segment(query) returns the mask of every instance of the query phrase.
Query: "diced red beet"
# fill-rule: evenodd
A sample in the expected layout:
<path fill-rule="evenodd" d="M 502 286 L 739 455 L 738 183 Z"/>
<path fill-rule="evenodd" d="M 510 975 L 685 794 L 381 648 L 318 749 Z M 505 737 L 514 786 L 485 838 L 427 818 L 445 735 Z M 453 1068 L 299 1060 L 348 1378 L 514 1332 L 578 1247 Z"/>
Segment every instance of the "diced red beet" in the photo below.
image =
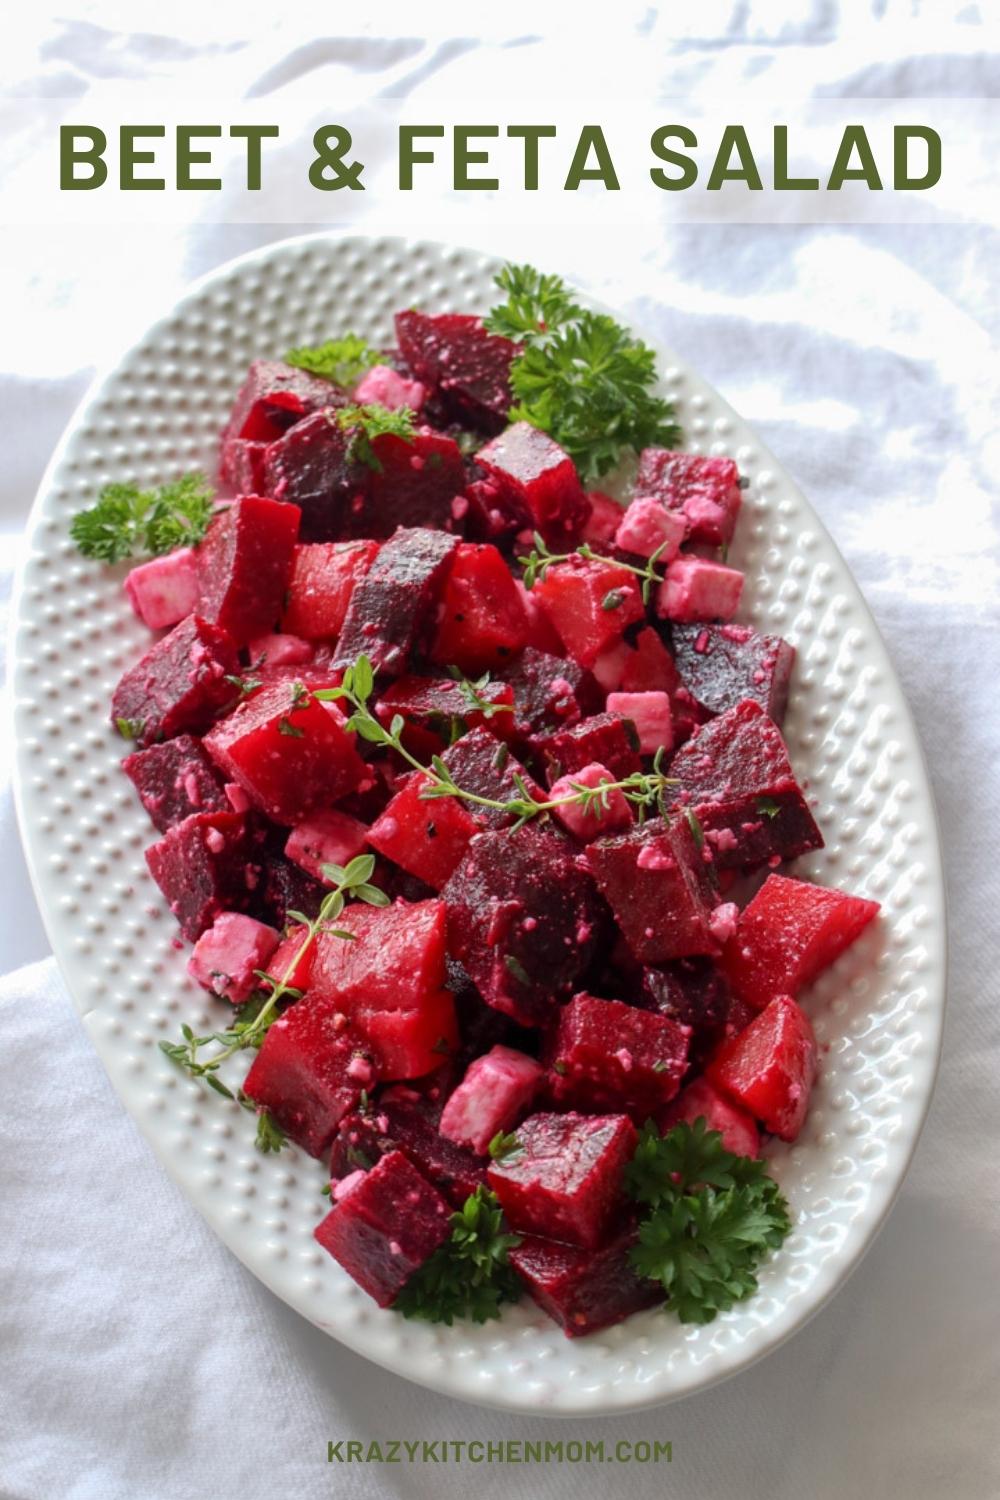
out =
<path fill-rule="evenodd" d="M 236 500 L 213 521 L 196 554 L 198 589 L 198 614 L 227 631 L 239 646 L 270 630 L 281 615 L 301 519 L 296 508 L 268 498 L 247 495 Z"/>
<path fill-rule="evenodd" d="M 643 963 L 659 963 L 690 955 L 718 953 L 720 945 L 712 932 L 712 916 L 716 901 L 710 871 L 687 819 L 683 815 L 651 820 L 625 834 L 590 845 L 585 854 L 600 890 L 604 894 L 635 957 Z"/>
<path fill-rule="evenodd" d="M 680 783 L 674 795 L 694 812 L 719 868 L 757 867 L 775 857 L 788 860 L 810 850 L 823 847 L 823 839 L 793 773 L 782 733 L 756 702 L 744 701 L 701 726 L 673 757 L 669 774 Z"/>
<path fill-rule="evenodd" d="M 718 715 L 746 700 L 755 700 L 779 726 L 783 720 L 787 703 L 790 678 L 795 658 L 795 648 L 780 637 L 760 635 L 749 626 L 730 623 L 722 625 L 700 624 L 677 625 L 673 632 L 675 659 L 685 685 L 706 714 Z"/>
<path fill-rule="evenodd" d="M 554 779 L 580 771 L 585 766 L 597 761 L 613 773 L 614 779 L 624 779 L 642 769 L 634 725 L 613 712 L 590 717 L 573 726 L 535 739 L 535 748 L 543 755 L 549 774 L 550 784 Z"/>
<path fill-rule="evenodd" d="M 244 909 L 260 872 L 252 862 L 252 849 L 244 815 L 233 812 L 196 813 L 169 829 L 163 838 L 146 849 L 146 863 L 186 938 L 195 942 L 222 911 Z"/>
<path fill-rule="evenodd" d="M 153 645 L 136 664 L 126 670 L 115 689 L 111 707 L 112 722 L 127 721 L 138 744 L 144 747 L 185 732 L 199 733 L 207 729 L 217 714 L 233 700 L 234 687 L 226 678 L 239 673 L 239 658 L 235 644 L 227 632 L 193 614 Z"/>
<path fill-rule="evenodd" d="M 363 850 L 367 841 L 368 830 L 364 824 L 344 812 L 334 809 L 321 809 L 294 827 L 284 847 L 286 855 L 315 879 L 329 884 L 322 872 L 323 864 L 335 864 L 344 867 Z"/>
<path fill-rule="evenodd" d="M 272 955 L 268 971 L 271 975 L 295 989 L 304 990 L 309 987 L 314 949 L 312 944 L 306 945 L 308 927 L 300 925 L 291 927 L 286 935 L 279 943 Z M 262 988 L 271 989 L 266 979 L 262 984 Z"/>
<path fill-rule="evenodd" d="M 771 874 L 740 916 L 737 929 L 725 948 L 721 962 L 736 994 L 759 1010 L 778 994 L 795 996 L 843 953 L 879 913 L 879 904 L 804 881 Z"/>
<path fill-rule="evenodd" d="M 394 1080 L 420 1079 L 438 1070 L 443 1061 L 456 1053 L 459 1040 L 453 997 L 449 990 L 443 989 L 429 995 L 413 1010 L 393 1009 L 359 1005 L 354 1008 L 353 1016 L 358 1028 L 369 1041 L 382 1078 Z"/>
<path fill-rule="evenodd" d="M 615 536 L 624 514 L 623 505 L 612 497 L 600 491 L 587 491 L 587 498 L 592 507 L 581 534 L 581 539 L 599 552 L 605 552 L 614 545 Z"/>
<path fill-rule="evenodd" d="M 510 1253 L 509 1260 L 532 1298 L 571 1338 L 591 1334 L 619 1323 L 629 1316 L 662 1301 L 662 1288 L 654 1281 L 638 1275 L 629 1262 L 629 1252 L 636 1241 L 636 1231 L 630 1225 L 598 1251 L 584 1250 L 537 1237 L 526 1237 Z"/>
<path fill-rule="evenodd" d="M 361 527 L 372 470 L 352 458 L 350 437 L 337 420 L 335 412 L 319 411 L 303 419 L 267 447 L 263 458 L 264 492 L 275 499 L 296 505 L 301 511 L 300 535 L 303 542 L 326 542 L 366 535 Z"/>
<path fill-rule="evenodd" d="M 259 899 L 254 903 L 253 914 L 281 929 L 287 926 L 290 912 L 304 913 L 309 919 L 316 916 L 328 888 L 307 874 L 299 865 L 289 860 L 275 850 L 271 850 L 265 862 L 263 883 L 257 893 Z"/>
<path fill-rule="evenodd" d="M 529 647 L 521 655 L 513 665 L 504 670 L 503 677 L 513 686 L 515 710 L 513 727 L 516 735 L 526 738 L 551 730 L 571 726 L 602 706 L 601 694 L 592 676 L 575 662 Z"/>
<path fill-rule="evenodd" d="M 308 543 L 297 546 L 294 553 L 286 606 L 282 618 L 282 629 L 309 640 L 334 640 L 340 633 L 354 589 L 370 568 L 380 545 L 375 541 L 364 539 L 350 542 Z"/>
<path fill-rule="evenodd" d="M 194 813 L 228 811 L 230 806 L 215 768 L 197 739 L 189 735 L 181 735 L 132 753 L 122 761 L 122 768 L 137 790 L 141 803 L 155 826 L 161 833 Z"/>
<path fill-rule="evenodd" d="M 659 750 L 670 751 L 674 742 L 672 715 L 669 695 L 662 691 L 647 690 L 642 692 L 617 692 L 608 694 L 607 705 L 608 712 L 622 717 L 630 721 L 638 735 L 640 752 L 644 755 L 655 755 Z"/>
<path fill-rule="evenodd" d="M 650 691 L 663 691 L 669 695 L 675 746 L 689 737 L 695 726 L 703 720 L 705 715 L 683 682 L 672 657 L 656 629 L 646 626 L 637 635 L 634 647 L 630 649 L 622 669 L 619 691 L 631 693 Z"/>
<path fill-rule="evenodd" d="M 487 544 L 459 543 L 443 590 L 436 633 L 430 649 L 431 659 L 445 666 L 454 666 L 467 675 L 475 676 L 503 664 L 524 648 L 528 635 L 528 620 L 513 578 L 504 560 L 495 547 Z"/>
<path fill-rule="evenodd" d="M 221 446 L 220 477 L 236 494 L 255 494 L 266 493 L 265 457 L 269 445 L 268 441 L 254 441 L 236 438 L 225 438 Z"/>
<path fill-rule="evenodd" d="M 499 488 L 501 506 L 524 518 L 549 544 L 567 550 L 576 544 L 591 512 L 591 506 L 582 488 L 572 459 L 550 436 L 527 422 L 517 422 L 507 428 L 476 454 L 476 461 Z"/>
<path fill-rule="evenodd" d="M 678 553 L 687 528 L 683 515 L 666 509 L 658 499 L 637 495 L 631 501 L 617 529 L 614 540 L 618 550 L 647 558 L 656 554 L 657 562 L 665 567 Z"/>
<path fill-rule="evenodd" d="M 560 996 L 568 995 L 586 969 L 601 940 L 605 915 L 591 879 L 571 845 L 554 833 L 526 825 L 516 830 L 494 829 L 477 835 L 442 893 L 448 908 L 448 944 L 450 954 L 464 966 L 486 1002 L 525 1025 L 540 1025 L 552 1017 Z"/>
<path fill-rule="evenodd" d="M 796 1140 L 806 1115 L 817 1066 L 817 1049 L 810 1021 L 791 997 L 778 995 L 735 1039 L 725 1044 L 706 1069 L 707 1079 L 783 1140 Z"/>
<path fill-rule="evenodd" d="M 470 840 L 483 827 L 472 806 L 454 797 L 427 799 L 420 794 L 434 782 L 422 773 L 414 773 L 405 786 L 390 801 L 384 811 L 368 831 L 368 842 L 373 849 L 424 881 L 435 890 L 441 890 L 464 855 Z"/>
<path fill-rule="evenodd" d="M 623 1113 L 593 1116 L 568 1112 L 559 1114 L 543 1113 L 531 1116 L 516 1130 L 517 1149 L 489 1165 L 486 1177 L 514 1231 L 540 1235 L 586 1248 L 598 1247 L 623 1200 L 622 1175 L 636 1145 L 636 1128 Z"/>
<path fill-rule="evenodd" d="M 352 400 L 361 405 L 373 404 L 396 410 L 407 407 L 416 413 L 423 407 L 428 391 L 420 381 L 408 379 L 389 364 L 377 364 L 368 369 L 353 390 Z"/>
<path fill-rule="evenodd" d="M 390 684 L 375 705 L 376 718 L 388 728 L 396 714 L 404 719 L 403 743 L 411 752 L 426 761 L 430 756 L 443 750 L 455 729 L 465 725 L 471 729 L 484 727 L 488 723 L 495 736 L 503 737 L 512 730 L 514 690 L 507 682 L 491 682 L 479 691 L 480 698 L 496 706 L 492 712 L 472 707 L 460 683 L 451 678 L 432 678 L 407 675 Z"/>
<path fill-rule="evenodd" d="M 254 806 L 281 825 L 292 826 L 357 788 L 369 774 L 357 752 L 353 736 L 342 728 L 342 721 L 300 684 L 279 683 L 263 688 L 242 702 L 204 738 L 205 748 L 224 773 L 244 789 Z"/>
<path fill-rule="evenodd" d="M 656 497 L 668 510 L 682 513 L 687 526 L 689 540 L 718 546 L 731 541 L 741 506 L 741 495 L 737 465 L 731 459 L 682 453 L 654 447 L 641 452 L 635 484 L 636 495 Z"/>
<path fill-rule="evenodd" d="M 631 826 L 633 817 L 630 805 L 622 789 L 614 788 L 585 806 L 572 799 L 581 787 L 594 788 L 614 783 L 615 777 L 607 767 L 595 762 L 559 779 L 550 788 L 550 799 L 557 802 L 561 799 L 568 799 L 553 810 L 553 816 L 580 842 L 588 843 Z"/>
<path fill-rule="evenodd" d="M 686 1086 L 673 1102 L 656 1118 L 659 1129 L 665 1134 L 675 1125 L 681 1122 L 694 1124 L 697 1119 L 704 1118 L 708 1130 L 721 1132 L 723 1148 L 737 1155 L 754 1158 L 760 1155 L 759 1133 L 753 1116 L 726 1097 L 704 1077 L 698 1077 Z"/>
<path fill-rule="evenodd" d="M 409 654 L 420 642 L 429 625 L 457 544 L 454 536 L 422 529 L 400 529 L 384 544 L 369 569 L 352 593 L 333 665 L 345 667 L 364 653 L 376 671 L 399 677 L 406 668 Z"/>
<path fill-rule="evenodd" d="M 732 620 L 738 607 L 745 577 L 739 570 L 694 555 L 683 555 L 670 563 L 656 597 L 656 612 L 662 618 L 678 622 Z"/>
<path fill-rule="evenodd" d="M 222 435 L 223 446 L 232 439 L 270 443 L 303 417 L 327 407 L 346 404 L 347 395 L 330 381 L 277 360 L 256 360 L 251 365 L 245 382 L 237 396 L 229 421 Z"/>
<path fill-rule="evenodd" d="M 691 957 L 677 960 L 660 968 L 647 967 L 642 970 L 641 993 L 637 1003 L 691 1030 L 690 1054 L 692 1063 L 699 1064 L 725 1038 L 739 1030 L 753 1012 L 733 1017 L 739 1023 L 730 1032 L 730 1022 L 735 1006 L 742 1012 L 742 1007 L 733 998 L 726 978 L 713 960 L 705 957 Z"/>
<path fill-rule="evenodd" d="M 644 608 L 635 577 L 624 569 L 611 564 L 579 558 L 549 568 L 544 578 L 535 584 L 533 589 L 565 646 L 567 653 L 584 668 L 591 668 L 599 656 L 621 640 L 627 627 L 644 617 Z"/>
<path fill-rule="evenodd" d="M 195 553 L 191 547 L 181 547 L 161 557 L 155 557 L 131 569 L 126 577 L 124 587 L 134 612 L 151 629 L 158 630 L 175 626 L 196 609 L 198 592 Z"/>
<path fill-rule="evenodd" d="M 255 971 L 265 969 L 279 942 L 279 933 L 271 927 L 241 913 L 222 912 L 199 938 L 187 965 L 188 973 L 203 987 L 218 996 L 224 996 L 234 1005 L 241 1005 L 260 984 Z"/>
<path fill-rule="evenodd" d="M 315 1158 L 327 1153 L 340 1120 L 357 1106 L 363 1089 L 371 1089 L 377 1077 L 368 1045 L 349 1024 L 333 1000 L 311 994 L 291 1007 L 268 1028 L 262 1045 L 245 1080 L 244 1093 L 259 1106 L 266 1109 L 287 1136 Z"/>
<path fill-rule="evenodd" d="M 443 398 L 450 412 L 460 421 L 470 421 L 479 431 L 494 432 L 504 425 L 512 400 L 509 381 L 510 364 L 520 351 L 517 343 L 486 332 L 481 317 L 463 314 L 446 314 L 431 316 L 412 309 L 395 314 L 395 328 L 400 350 L 413 373 Z"/>
<path fill-rule="evenodd" d="M 546 800 L 546 794 L 506 744 L 484 727 L 474 727 L 443 751 L 442 759 L 457 784 L 466 790 L 495 801 L 505 802 L 521 796 L 515 778 L 519 777 L 531 796 L 538 801 Z M 476 815 L 492 826 L 503 826 L 515 820 L 513 814 L 490 808 L 476 807 Z M 499 714 L 490 719 L 491 724 L 502 723 L 509 715 Z"/>
<path fill-rule="evenodd" d="M 509 1131 L 529 1109 L 544 1077 L 544 1070 L 536 1060 L 512 1048 L 498 1045 L 471 1063 L 462 1081 L 449 1097 L 440 1120 L 440 1132 L 442 1136 L 481 1155 L 486 1155 L 490 1143 L 497 1133 Z"/>
<path fill-rule="evenodd" d="M 353 534 L 383 538 L 390 536 L 397 527 L 427 527 L 451 530 L 455 527 L 453 500 L 463 491 L 467 478 L 462 453 L 452 437 L 426 429 L 406 438 L 388 432 L 372 438 L 371 449 L 374 462 L 367 471 L 364 503 L 353 526 Z"/>
<path fill-rule="evenodd" d="M 314 655 L 314 649 L 311 642 L 286 632 L 273 632 L 255 638 L 247 644 L 252 667 L 267 665 L 276 666 L 301 666 L 312 662 Z"/>
<path fill-rule="evenodd" d="M 485 1183 L 485 1165 L 469 1150 L 443 1137 L 438 1131 L 433 1109 L 427 1101 L 407 1088 L 396 1086 L 382 1092 L 376 1108 L 347 1116 L 341 1123 L 333 1143 L 330 1165 L 331 1177 L 338 1180 L 359 1169 L 367 1170 L 390 1151 L 400 1150 L 448 1200 L 456 1208 L 461 1208 L 469 1196 Z"/>
<path fill-rule="evenodd" d="M 368 1172 L 357 1174 L 348 1191 L 338 1195 L 331 1210 L 314 1231 L 315 1238 L 381 1307 L 390 1306 L 410 1278 L 451 1234 L 451 1212 L 446 1201 L 399 1150 L 385 1156 Z"/>
<path fill-rule="evenodd" d="M 535 650 L 557 656 L 561 655 L 564 646 L 533 590 L 527 590 L 520 579 L 515 579 L 515 587 L 524 609 L 527 626 L 527 635 L 526 644 Z"/>
<path fill-rule="evenodd" d="M 640 1124 L 676 1096 L 688 1064 L 689 1029 L 661 1015 L 614 1000 L 606 1000 L 584 993 L 576 995 L 560 1012 L 550 1049 L 549 1094 L 557 1106 L 598 1113 L 624 1109 Z"/>
<path fill-rule="evenodd" d="M 445 907 L 442 901 L 430 900 L 411 905 L 401 902 L 380 909 L 357 903 L 350 906 L 337 918 L 337 928 L 354 933 L 354 941 L 346 941 L 329 933 L 318 934 L 310 981 L 310 993 L 336 997 L 350 1013 L 361 1007 L 417 1010 L 428 996 L 445 987 Z"/>

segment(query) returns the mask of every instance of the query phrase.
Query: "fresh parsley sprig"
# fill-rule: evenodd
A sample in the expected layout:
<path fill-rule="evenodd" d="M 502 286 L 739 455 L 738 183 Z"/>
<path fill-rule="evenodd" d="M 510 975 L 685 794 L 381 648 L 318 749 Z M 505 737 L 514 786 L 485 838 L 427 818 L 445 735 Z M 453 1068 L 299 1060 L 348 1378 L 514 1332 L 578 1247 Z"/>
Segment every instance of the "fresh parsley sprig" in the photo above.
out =
<path fill-rule="evenodd" d="M 609 809 L 611 793 L 620 790 L 644 815 L 655 806 L 662 814 L 667 811 L 666 791 L 677 782 L 662 774 L 662 749 L 655 755 L 651 773 L 638 772 L 620 780 L 603 782 L 594 787 L 572 781 L 570 793 L 554 799 L 536 800 L 519 772 L 512 776 L 518 795 L 506 800 L 490 798 L 460 787 L 442 758 L 435 755 L 426 766 L 402 742 L 406 720 L 396 713 L 386 728 L 368 707 L 374 688 L 374 673 L 369 659 L 363 654 L 346 670 L 340 687 L 314 690 L 312 695 L 319 700 L 346 700 L 352 710 L 345 727 L 369 742 L 393 750 L 428 781 L 419 794 L 425 800 L 451 796 L 477 806 L 513 815 L 515 828 L 540 815 L 568 805 L 579 805 L 586 814 L 597 816 Z"/>
<path fill-rule="evenodd" d="M 227 1029 L 198 1037 L 187 1023 L 181 1026 L 182 1042 L 159 1041 L 160 1050 L 191 1077 L 201 1079 L 216 1092 L 229 1099 L 257 1108 L 229 1088 L 218 1075 L 221 1065 L 238 1051 L 260 1048 L 270 1025 L 279 1017 L 281 1003 L 301 999 L 302 992 L 292 985 L 292 977 L 321 932 L 352 941 L 355 935 L 334 925 L 349 897 L 374 906 L 388 906 L 389 898 L 377 887 L 370 884 L 375 862 L 374 855 L 359 855 L 346 866 L 322 864 L 323 877 L 332 883 L 313 919 L 298 911 L 290 911 L 287 916 L 307 930 L 284 974 L 275 976 L 261 970 L 255 974 L 270 989 L 269 993 L 259 989 L 241 1009 L 237 1020 Z M 258 1125 L 257 1146 L 264 1151 L 280 1149 L 273 1120 L 264 1126 Z M 214 1043 L 218 1049 L 207 1055 L 203 1050 Z"/>
<path fill-rule="evenodd" d="M 415 435 L 415 419 L 413 411 L 406 407 L 391 409 L 375 403 L 364 405 L 351 405 L 332 411 L 332 419 L 349 435 L 348 460 L 361 463 L 377 472 L 382 472 L 383 466 L 372 445 L 377 437 L 390 433 L 410 443 Z"/>
<path fill-rule="evenodd" d="M 83 556 L 109 563 L 115 563 L 137 554 L 161 555 L 183 545 L 194 545 L 202 540 L 214 515 L 214 491 L 203 474 L 193 472 L 156 489 L 142 490 L 135 484 L 110 484 L 102 490 L 96 505 L 76 514 L 69 525 L 72 538 Z"/>
<path fill-rule="evenodd" d="M 668 542 L 663 543 L 652 553 L 643 567 L 596 553 L 588 543 L 582 543 L 574 552 L 563 554 L 552 553 L 540 534 L 536 532 L 533 537 L 534 546 L 531 552 L 517 559 L 524 569 L 523 582 L 527 589 L 532 589 L 536 582 L 544 580 L 550 567 L 578 558 L 601 563 L 630 572 L 640 579 L 643 603 L 648 605 L 653 587 L 663 583 L 663 575 L 655 568 Z M 611 590 L 603 603 L 606 609 L 617 607 L 615 603 L 606 602 L 615 591 Z"/>
<path fill-rule="evenodd" d="M 288 350 L 284 357 L 285 363 L 331 381 L 344 388 L 352 388 L 368 370 L 380 362 L 382 356 L 357 334 L 349 333 L 340 338 L 326 341 L 318 345 L 298 347 Z"/>
<path fill-rule="evenodd" d="M 574 460 L 584 482 L 589 484 L 615 466 L 625 452 L 653 445 L 676 447 L 681 437 L 671 404 L 653 392 L 657 378 L 654 352 L 606 314 L 594 313 L 576 304 L 560 278 L 542 274 L 529 266 L 506 266 L 495 280 L 507 299 L 493 308 L 486 320 L 487 330 L 522 341 L 523 349 L 511 364 L 510 379 L 514 402 L 508 414 L 510 421 L 527 421 L 554 436 Z"/>
<path fill-rule="evenodd" d="M 626 1191 L 647 1210 L 629 1259 L 639 1274 L 662 1283 L 669 1306 L 683 1322 L 706 1323 L 757 1291 L 756 1269 L 780 1245 L 792 1228 L 787 1202 L 763 1160 L 734 1155 L 723 1147 L 721 1132 L 708 1130 L 704 1117 L 692 1123 L 679 1123 L 663 1136 L 651 1121 L 646 1124 L 625 1175 Z"/>
<path fill-rule="evenodd" d="M 499 1316 L 502 1305 L 518 1298 L 521 1286 L 508 1258 L 509 1250 L 520 1243 L 519 1237 L 502 1231 L 502 1213 L 494 1193 L 481 1184 L 467 1199 L 462 1209 L 451 1216 L 451 1236 L 424 1264 L 406 1284 L 392 1306 L 406 1317 L 451 1325 L 455 1318 L 467 1317 L 480 1324 Z"/>

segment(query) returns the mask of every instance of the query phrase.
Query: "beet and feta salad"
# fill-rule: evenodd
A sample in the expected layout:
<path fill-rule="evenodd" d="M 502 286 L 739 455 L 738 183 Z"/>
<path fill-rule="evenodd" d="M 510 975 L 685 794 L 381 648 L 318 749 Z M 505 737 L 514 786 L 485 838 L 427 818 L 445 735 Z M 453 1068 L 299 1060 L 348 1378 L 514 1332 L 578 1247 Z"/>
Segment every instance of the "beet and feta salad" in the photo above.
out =
<path fill-rule="evenodd" d="M 353 335 L 252 363 L 221 438 L 221 496 L 198 474 L 150 491 L 115 484 L 72 524 L 81 551 L 109 562 L 145 554 L 124 581 L 134 611 L 158 636 L 113 692 L 112 721 L 133 746 L 122 765 L 158 833 L 145 858 L 187 944 L 189 974 L 220 1003 L 218 1029 L 160 1044 L 180 1068 L 255 1115 L 260 1150 L 296 1146 L 329 1166 L 329 1201 L 315 1238 L 380 1305 L 438 1321 L 490 1318 L 525 1290 L 571 1336 L 599 1330 L 659 1301 L 686 1321 L 707 1321 L 756 1290 L 755 1270 L 790 1231 L 789 1209 L 761 1154 L 762 1134 L 794 1142 L 806 1118 L 818 1051 L 799 993 L 876 917 L 877 904 L 787 874 L 786 863 L 823 843 L 781 736 L 795 649 L 735 620 L 744 578 L 726 559 L 742 505 L 734 461 L 685 452 L 670 406 L 656 394 L 653 352 L 607 316 L 581 309 L 558 278 L 507 266 L 490 316 L 397 314 L 395 348 L 375 350 Z M 620 502 L 596 488 L 605 473 L 632 459 L 631 497 Z"/>

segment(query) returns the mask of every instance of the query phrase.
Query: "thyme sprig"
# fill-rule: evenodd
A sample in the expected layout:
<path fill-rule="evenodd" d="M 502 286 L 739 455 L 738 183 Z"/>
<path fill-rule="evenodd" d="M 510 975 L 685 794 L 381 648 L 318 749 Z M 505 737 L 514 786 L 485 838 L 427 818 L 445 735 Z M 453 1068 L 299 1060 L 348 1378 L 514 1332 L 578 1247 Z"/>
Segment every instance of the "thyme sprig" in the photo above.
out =
<path fill-rule="evenodd" d="M 600 563 L 632 573 L 641 580 L 641 594 L 644 605 L 648 605 L 652 589 L 663 582 L 663 574 L 657 571 L 656 565 L 668 543 L 664 541 L 650 556 L 644 565 L 640 566 L 596 553 L 588 543 L 582 543 L 573 553 L 555 554 L 550 551 L 540 534 L 534 533 L 534 548 L 528 555 L 518 557 L 518 562 L 524 567 L 523 584 L 529 591 L 538 582 L 544 580 L 551 566 L 578 558 Z"/>

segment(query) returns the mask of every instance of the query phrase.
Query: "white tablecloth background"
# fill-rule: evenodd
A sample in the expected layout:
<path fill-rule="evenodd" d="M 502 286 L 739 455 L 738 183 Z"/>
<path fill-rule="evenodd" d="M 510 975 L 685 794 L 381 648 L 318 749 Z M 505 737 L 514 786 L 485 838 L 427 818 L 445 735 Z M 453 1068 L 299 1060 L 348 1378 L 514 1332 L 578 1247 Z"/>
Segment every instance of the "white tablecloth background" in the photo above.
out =
<path fill-rule="evenodd" d="M 669 1408 L 587 1425 L 587 1436 L 671 1438 L 672 1468 L 327 1468 L 326 1440 L 342 1437 L 568 1437 L 570 1425 L 487 1412 L 429 1395 L 339 1347 L 278 1303 L 219 1245 L 154 1161 L 92 1055 L 48 952 L 18 844 L 5 761 L 0 801 L 0 868 L 4 869 L 0 998 L 0 1495 L 5 1500 L 179 1500 L 195 1497 L 457 1495 L 602 1494 L 613 1472 L 615 1493 L 776 1500 L 883 1495 L 984 1500 L 1000 1492 L 995 1419 L 1000 1385 L 1000 1225 L 997 1212 L 998 860 L 998 515 L 996 202 L 983 202 L 969 227 L 707 227 L 561 243 L 555 230 L 512 223 L 501 241 L 470 223 L 463 239 L 573 273 L 637 313 L 721 388 L 803 485 L 849 560 L 886 636 L 923 735 L 941 815 L 951 906 L 952 967 L 946 1049 L 935 1101 L 911 1174 L 887 1226 L 851 1282 L 805 1331 L 747 1375 Z M 352 16 L 349 40 L 332 38 L 333 8 L 301 9 L 252 36 L 241 7 L 161 8 L 107 4 L 18 17 L 4 71 L 23 93 L 76 94 L 136 78 L 194 93 L 293 90 L 312 77 L 335 103 L 338 80 L 424 94 L 430 118 L 436 89 L 474 90 L 487 75 L 498 97 L 523 67 L 538 81 L 577 65 L 587 90 L 631 67 L 669 96 L 672 77 L 733 98 L 769 69 L 780 87 L 875 95 L 995 94 L 998 51 L 974 4 L 934 7 L 947 28 L 910 30 L 910 7 L 809 1 L 755 8 L 733 2 L 669 19 L 624 4 L 574 47 L 541 34 L 541 15 L 498 6 L 479 25 L 471 6 L 435 31 L 419 6 L 397 25 Z M 4 333 L 0 353 L 2 589 L 8 597 L 18 539 L 48 455 L 94 370 L 196 275 L 295 226 L 199 224 L 97 232 L 3 231 Z"/>

